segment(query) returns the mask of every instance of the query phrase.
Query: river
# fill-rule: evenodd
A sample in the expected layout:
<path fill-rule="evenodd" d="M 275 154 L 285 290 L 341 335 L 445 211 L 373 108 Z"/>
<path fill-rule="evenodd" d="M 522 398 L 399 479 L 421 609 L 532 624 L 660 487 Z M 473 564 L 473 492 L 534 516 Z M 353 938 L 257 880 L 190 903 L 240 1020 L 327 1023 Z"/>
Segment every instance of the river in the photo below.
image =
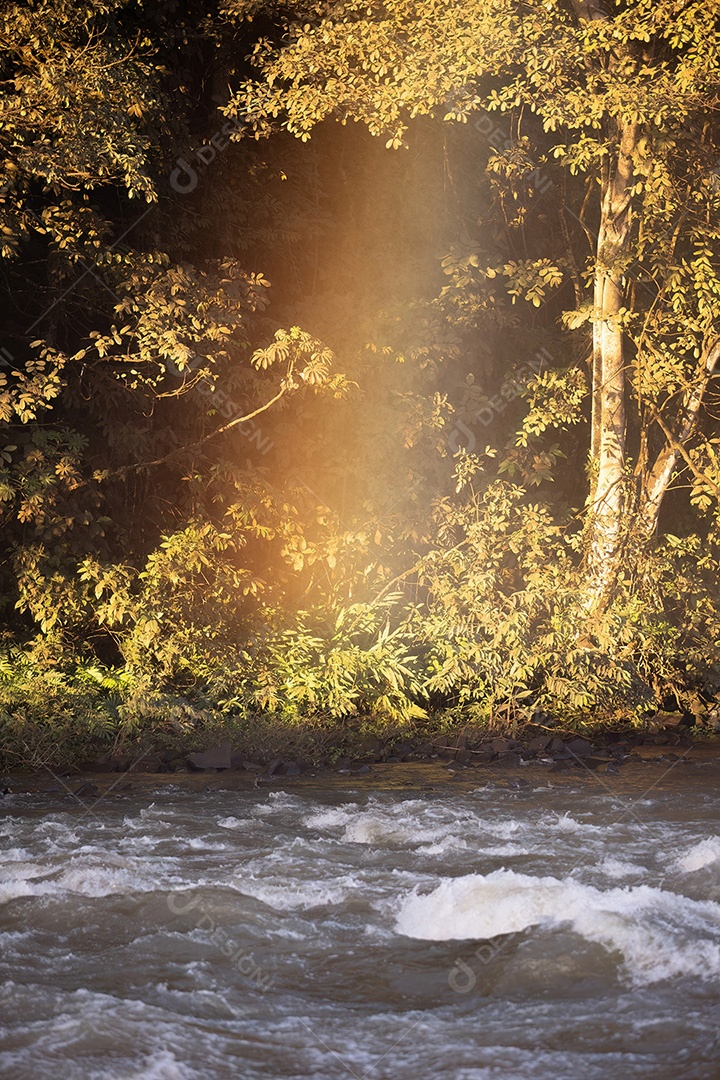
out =
<path fill-rule="evenodd" d="M 345 777 L 275 788 L 205 790 L 158 782 L 90 801 L 40 792 L 11 795 L 2 800 L 0 902 L 0 1075 L 17 1080 L 204 1080 L 227 1077 L 338 1080 L 499 1080 L 616 1080 L 628 1077 L 676 1080 L 720 1077 L 720 832 L 717 819 L 718 768 L 682 765 L 629 778 L 550 777 L 537 767 L 520 778 L 477 777 L 458 785 L 425 782 L 419 768 L 400 784 Z"/>

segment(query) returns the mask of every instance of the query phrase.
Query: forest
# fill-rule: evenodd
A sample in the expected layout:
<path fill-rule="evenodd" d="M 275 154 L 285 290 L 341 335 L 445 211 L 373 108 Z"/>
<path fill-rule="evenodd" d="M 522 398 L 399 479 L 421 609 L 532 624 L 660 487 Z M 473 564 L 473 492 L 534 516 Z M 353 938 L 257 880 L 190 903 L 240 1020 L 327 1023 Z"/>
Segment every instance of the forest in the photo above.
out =
<path fill-rule="evenodd" d="M 225 737 L 257 747 L 294 740 L 326 748 L 476 729 L 517 731 L 532 723 L 578 731 L 642 725 L 669 711 L 708 733 L 720 727 L 720 4 L 713 0 L 189 0 L 32 0 L 0 7 L 0 215 L 3 300 L 0 333 L 0 727 L 3 767 L 52 765 L 157 747 L 203 748 Z"/>

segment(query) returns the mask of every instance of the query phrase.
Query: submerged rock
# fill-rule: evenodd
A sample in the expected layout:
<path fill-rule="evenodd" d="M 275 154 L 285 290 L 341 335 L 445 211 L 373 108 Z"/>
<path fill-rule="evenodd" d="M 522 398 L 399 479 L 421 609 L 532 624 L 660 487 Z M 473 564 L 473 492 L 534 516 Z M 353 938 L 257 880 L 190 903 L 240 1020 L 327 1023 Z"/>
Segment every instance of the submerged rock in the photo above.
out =
<path fill-rule="evenodd" d="M 604 766 L 614 763 L 614 759 L 609 755 L 597 754 L 593 754 L 583 758 L 583 765 L 593 770 L 601 770 L 603 766 Z"/>
<path fill-rule="evenodd" d="M 74 793 L 75 797 L 90 797 L 98 795 L 99 791 L 98 787 L 91 782 L 84 782 Z"/>

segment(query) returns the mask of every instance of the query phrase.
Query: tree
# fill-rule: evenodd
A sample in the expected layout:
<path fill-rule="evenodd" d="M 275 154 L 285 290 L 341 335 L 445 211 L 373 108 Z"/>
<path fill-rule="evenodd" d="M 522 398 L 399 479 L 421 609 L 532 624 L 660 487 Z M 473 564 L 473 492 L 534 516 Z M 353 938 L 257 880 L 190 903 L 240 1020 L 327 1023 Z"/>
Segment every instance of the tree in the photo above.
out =
<path fill-rule="evenodd" d="M 282 45 L 260 40 L 253 56 L 259 75 L 239 86 L 226 110 L 264 137 L 280 126 L 305 141 L 320 121 L 361 122 L 392 149 L 406 145 L 413 119 L 426 113 L 455 123 L 468 123 L 481 108 L 510 115 L 514 145 L 495 155 L 494 168 L 521 149 L 531 158 L 529 168 L 559 166 L 569 173 L 569 183 L 557 184 L 557 232 L 566 243 L 555 268 L 542 258 L 524 261 L 525 296 L 541 305 L 557 268 L 574 279 L 576 304 L 565 316 L 566 325 L 582 334 L 592 327 L 592 405 L 586 543 L 587 586 L 584 604 L 590 616 L 600 615 L 610 600 L 624 557 L 655 534 L 662 502 L 680 462 L 694 474 L 694 499 L 702 505 L 720 493 L 712 433 L 705 405 L 720 353 L 718 302 L 720 298 L 719 162 L 720 44 L 717 2 L 574 0 L 454 4 L 446 0 L 344 0 L 291 7 Z"/>
<path fill-rule="evenodd" d="M 204 3 L 185 4 L 179 16 L 169 5 L 146 11 L 130 0 L 108 0 L 81 7 L 67 0 L 44 0 L 36 5 L 6 4 L 0 15 L 0 51 L 2 131 L 0 166 L 0 246 L 6 298 L 0 347 L 0 518 L 4 541 L 0 565 L 0 604 L 11 613 L 27 611 L 44 633 L 69 625 L 77 635 L 97 633 L 96 609 L 78 595 L 78 564 L 122 558 L 139 564 L 163 534 L 178 525 L 175 503 L 182 501 L 186 517 L 208 515 L 212 501 L 197 474 L 215 465 L 224 432 L 242 432 L 245 445 L 262 451 L 272 440 L 249 421 L 292 392 L 329 386 L 339 395 L 342 382 L 330 374 L 331 356 L 317 340 L 295 328 L 273 333 L 264 317 L 269 283 L 260 273 L 247 272 L 236 256 L 280 228 L 274 187 L 282 170 L 263 161 L 256 147 L 228 146 L 214 102 L 205 93 L 205 78 L 228 68 L 226 31 L 237 47 L 238 34 Z M 208 158 L 191 156 L 206 136 L 213 157 L 225 154 L 196 194 L 171 186 L 181 154 L 201 168 Z M 219 217 L 232 233 L 219 257 L 211 230 Z M 189 498 L 188 470 L 196 483 Z"/>

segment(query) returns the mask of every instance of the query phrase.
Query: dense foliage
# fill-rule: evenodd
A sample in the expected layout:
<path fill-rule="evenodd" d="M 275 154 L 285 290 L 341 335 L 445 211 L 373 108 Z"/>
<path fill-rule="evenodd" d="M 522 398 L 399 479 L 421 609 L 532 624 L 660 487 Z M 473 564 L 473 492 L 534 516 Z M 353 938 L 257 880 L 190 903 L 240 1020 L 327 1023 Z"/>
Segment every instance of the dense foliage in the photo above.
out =
<path fill-rule="evenodd" d="M 558 717 L 566 723 L 640 722 L 659 708 L 680 707 L 702 722 L 720 695 L 717 361 L 720 356 L 720 49 L 716 3 L 439 0 L 154 3 L 143 0 L 36 0 L 4 5 L 0 14 L 0 218 L 4 301 L 0 345 L 0 719 L 6 761 L 65 761 L 97 746 L 210 739 L 224 726 L 307 725 L 363 732 Z"/>

